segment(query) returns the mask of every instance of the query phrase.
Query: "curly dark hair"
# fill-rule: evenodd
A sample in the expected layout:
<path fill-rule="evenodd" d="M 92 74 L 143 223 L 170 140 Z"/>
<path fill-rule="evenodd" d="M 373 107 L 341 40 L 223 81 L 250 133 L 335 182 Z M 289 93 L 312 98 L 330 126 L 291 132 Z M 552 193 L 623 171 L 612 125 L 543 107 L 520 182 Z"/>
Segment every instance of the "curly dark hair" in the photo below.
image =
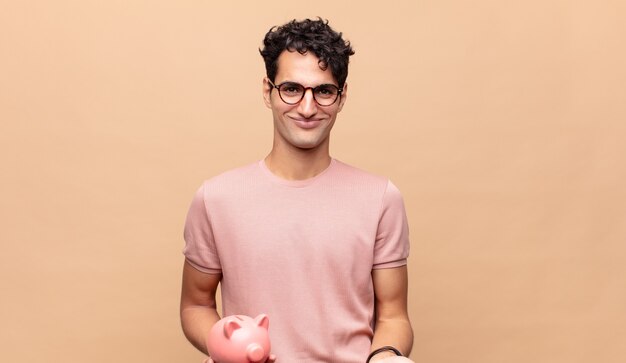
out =
<path fill-rule="evenodd" d="M 344 86 L 348 73 L 349 56 L 353 55 L 354 51 L 349 42 L 344 40 L 341 33 L 334 31 L 328 24 L 328 20 L 319 18 L 315 20 L 307 19 L 301 21 L 293 20 L 281 26 L 271 28 L 265 36 L 263 43 L 265 48 L 259 50 L 265 63 L 267 77 L 274 83 L 277 72 L 279 55 L 285 50 L 298 52 L 304 54 L 310 51 L 319 59 L 320 69 L 325 70 L 329 67 L 340 88 Z"/>

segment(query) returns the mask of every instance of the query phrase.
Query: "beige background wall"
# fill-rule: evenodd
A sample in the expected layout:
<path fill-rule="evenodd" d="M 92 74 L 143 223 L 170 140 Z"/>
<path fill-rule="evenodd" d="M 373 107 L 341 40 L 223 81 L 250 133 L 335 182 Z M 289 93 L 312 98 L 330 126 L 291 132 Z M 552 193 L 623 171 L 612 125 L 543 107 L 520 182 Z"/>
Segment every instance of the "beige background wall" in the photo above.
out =
<path fill-rule="evenodd" d="M 271 117 L 261 100 L 262 62 L 257 50 L 268 27 L 295 18 L 324 16 L 351 41 L 357 52 L 351 64 L 349 100 L 333 132 L 333 156 L 376 173 L 390 176 L 405 194 L 412 235 L 410 310 L 416 333 L 413 359 L 420 363 L 623 362 L 626 358 L 626 315 L 626 105 L 626 7 L 624 1 L 457 1 L 317 2 L 105 1 L 4 1 L 0 13 L 0 164 L 2 168 L 0 204 L 0 362 L 200 362 L 201 357 L 182 337 L 178 317 L 183 222 L 190 198 L 201 181 L 222 171 L 263 157 L 270 147 Z"/>

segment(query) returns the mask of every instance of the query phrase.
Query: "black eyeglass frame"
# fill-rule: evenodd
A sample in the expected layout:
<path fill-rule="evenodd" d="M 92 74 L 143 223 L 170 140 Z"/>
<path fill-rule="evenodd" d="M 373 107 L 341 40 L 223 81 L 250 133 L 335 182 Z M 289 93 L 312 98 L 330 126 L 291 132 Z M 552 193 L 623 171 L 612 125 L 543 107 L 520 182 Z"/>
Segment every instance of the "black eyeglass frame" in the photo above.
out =
<path fill-rule="evenodd" d="M 323 84 L 313 87 L 306 87 L 296 82 L 287 81 L 277 85 L 275 84 L 268 78 L 268 81 L 272 88 L 275 88 L 281 100 L 286 104 L 291 105 L 295 105 L 301 102 L 309 88 L 312 92 L 312 95 L 314 100 L 319 106 L 324 107 L 330 106 L 334 105 L 337 101 L 342 95 L 343 89 L 333 84 Z M 293 103 L 287 102 L 283 97 L 280 91 L 280 87 L 286 84 L 293 84 L 301 86 L 303 88 L 303 92 L 301 98 L 297 101 Z M 321 88 L 319 87 L 331 86 L 337 88 L 337 95 L 332 103 L 326 105 L 320 104 L 318 100 L 315 97 L 315 93 L 316 89 Z"/>

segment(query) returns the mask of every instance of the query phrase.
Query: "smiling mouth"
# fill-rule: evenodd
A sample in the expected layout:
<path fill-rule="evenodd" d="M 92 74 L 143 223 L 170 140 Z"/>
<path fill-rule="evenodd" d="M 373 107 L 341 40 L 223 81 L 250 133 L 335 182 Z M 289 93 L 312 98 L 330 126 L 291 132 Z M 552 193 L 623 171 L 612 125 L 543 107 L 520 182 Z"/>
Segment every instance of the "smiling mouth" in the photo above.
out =
<path fill-rule="evenodd" d="M 311 129 L 315 128 L 320 125 L 322 121 L 320 120 L 310 120 L 296 119 L 292 119 L 297 126 L 303 129 Z"/>

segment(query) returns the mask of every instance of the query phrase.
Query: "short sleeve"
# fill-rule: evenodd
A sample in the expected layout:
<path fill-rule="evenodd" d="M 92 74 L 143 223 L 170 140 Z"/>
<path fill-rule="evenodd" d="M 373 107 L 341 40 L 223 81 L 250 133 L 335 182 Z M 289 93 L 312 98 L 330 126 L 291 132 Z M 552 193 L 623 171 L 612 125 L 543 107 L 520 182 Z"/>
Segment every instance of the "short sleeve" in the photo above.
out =
<path fill-rule="evenodd" d="M 374 269 L 385 268 L 391 268 L 406 265 L 410 247 L 409 240 L 409 229 L 403 199 L 397 187 L 390 180 L 383 196 L 374 250 Z"/>
<path fill-rule="evenodd" d="M 213 274 L 221 272 L 221 267 L 216 247 L 210 220 L 205 201 L 205 183 L 198 189 L 193 198 L 187 215 L 184 230 L 184 235 L 185 245 L 183 252 L 188 262 L 194 267 L 200 271 Z"/>

